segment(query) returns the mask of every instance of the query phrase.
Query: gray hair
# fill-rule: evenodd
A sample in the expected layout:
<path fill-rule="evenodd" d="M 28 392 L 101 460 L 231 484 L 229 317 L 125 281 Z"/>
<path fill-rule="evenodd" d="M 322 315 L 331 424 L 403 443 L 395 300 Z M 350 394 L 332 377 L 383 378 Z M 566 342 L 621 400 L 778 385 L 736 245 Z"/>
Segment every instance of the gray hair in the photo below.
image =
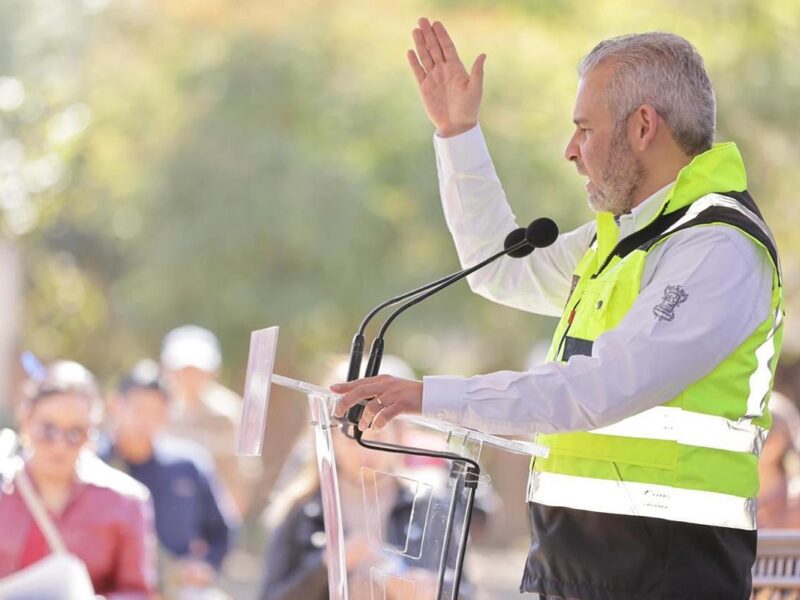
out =
<path fill-rule="evenodd" d="M 606 100 L 618 124 L 643 104 L 650 104 L 666 123 L 675 141 L 687 155 L 693 156 L 709 149 L 713 143 L 716 114 L 715 96 L 701 56 L 687 40 L 674 34 L 659 32 L 625 35 L 601 41 L 581 62 L 578 71 L 581 78 L 603 63 L 610 61 L 614 70 L 609 86 Z"/>

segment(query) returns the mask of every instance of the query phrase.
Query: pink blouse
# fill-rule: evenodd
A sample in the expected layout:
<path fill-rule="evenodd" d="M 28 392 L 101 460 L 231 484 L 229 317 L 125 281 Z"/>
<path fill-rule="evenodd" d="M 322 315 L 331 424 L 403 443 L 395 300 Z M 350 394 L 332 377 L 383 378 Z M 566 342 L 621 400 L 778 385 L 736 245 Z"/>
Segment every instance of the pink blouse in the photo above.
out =
<path fill-rule="evenodd" d="M 154 598 L 156 590 L 156 546 L 151 502 L 146 488 L 125 474 L 105 464 L 93 454 L 86 452 L 80 456 L 76 470 L 76 482 L 69 501 L 61 514 L 51 516 L 69 551 L 85 562 L 97 594 L 106 596 L 109 600 L 134 600 Z M 3 482 L 0 497 L 0 579 L 19 569 L 25 549 L 35 523 L 13 481 L 14 475 L 25 465 L 18 456 L 8 461 L 0 461 Z"/>

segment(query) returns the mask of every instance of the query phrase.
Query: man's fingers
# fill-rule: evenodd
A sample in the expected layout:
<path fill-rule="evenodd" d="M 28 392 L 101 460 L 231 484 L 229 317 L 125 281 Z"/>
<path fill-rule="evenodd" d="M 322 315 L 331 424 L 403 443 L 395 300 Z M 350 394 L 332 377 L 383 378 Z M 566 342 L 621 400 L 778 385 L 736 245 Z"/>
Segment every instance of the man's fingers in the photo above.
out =
<path fill-rule="evenodd" d="M 337 416 L 342 416 L 347 410 L 361 401 L 379 395 L 383 390 L 385 385 L 381 383 L 362 383 L 361 385 L 344 394 L 337 404 L 334 413 Z"/>
<path fill-rule="evenodd" d="M 408 61 L 410 65 L 418 84 L 422 84 L 426 76 L 425 71 L 419 61 L 416 54 L 413 50 L 408 50 L 407 55 Z"/>
<path fill-rule="evenodd" d="M 377 431 L 381 429 L 392 419 L 402 413 L 402 407 L 399 402 L 386 407 L 380 411 L 372 421 L 372 428 Z"/>
<path fill-rule="evenodd" d="M 420 60 L 426 71 L 428 71 L 433 68 L 434 62 L 428 49 L 421 29 L 418 28 L 413 30 L 412 34 L 415 44 L 416 50 Z"/>
<path fill-rule="evenodd" d="M 480 54 L 476 59 L 472 67 L 469 82 L 470 87 L 476 86 L 482 89 L 484 77 L 484 65 L 486 58 L 486 54 Z"/>
<path fill-rule="evenodd" d="M 425 18 L 421 18 L 419 22 L 424 38 L 425 43 L 429 51 L 434 63 L 443 63 L 445 60 L 442 50 L 436 37 L 429 21 Z"/>
<path fill-rule="evenodd" d="M 350 381 L 336 383 L 330 386 L 331 390 L 337 393 L 346 393 L 356 388 L 368 384 L 372 384 L 384 378 L 384 376 L 366 377 Z"/>
<path fill-rule="evenodd" d="M 355 381 L 337 383 L 330 386 L 330 388 L 333 392 L 340 393 L 345 393 L 356 387 L 361 383 L 360 380 L 353 380 Z"/>
<path fill-rule="evenodd" d="M 380 405 L 374 400 L 370 400 L 365 407 L 358 425 L 358 428 L 363 431 L 369 428 L 375 417 L 381 410 Z"/>
<path fill-rule="evenodd" d="M 456 48 L 449 35 L 442 23 L 438 21 L 433 23 L 432 29 L 442 50 L 445 60 L 449 61 L 452 60 L 459 60 Z"/>

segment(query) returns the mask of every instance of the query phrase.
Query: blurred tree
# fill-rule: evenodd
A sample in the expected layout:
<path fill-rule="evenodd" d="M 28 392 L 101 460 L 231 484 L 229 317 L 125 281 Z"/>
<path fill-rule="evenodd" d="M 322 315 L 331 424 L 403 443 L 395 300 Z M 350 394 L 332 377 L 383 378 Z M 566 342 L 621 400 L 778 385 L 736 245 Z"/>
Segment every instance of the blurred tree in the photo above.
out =
<path fill-rule="evenodd" d="M 222 336 L 232 385 L 239 388 L 248 330 L 271 324 L 282 325 L 281 359 L 289 373 L 312 377 L 315 356 L 344 350 L 362 314 L 384 297 L 458 268 L 439 205 L 430 130 L 402 54 L 410 43 L 409 32 L 421 10 L 447 22 L 467 62 L 481 50 L 489 54 L 482 123 L 507 191 L 521 222 L 548 213 L 566 229 L 591 218 L 580 180 L 560 155 L 569 133 L 577 60 L 602 38 L 627 31 L 666 29 L 688 36 L 705 57 L 719 96 L 719 137 L 739 141 L 750 167 L 752 188 L 780 237 L 790 293 L 799 285 L 794 229 L 800 216 L 790 194 L 797 186 L 798 141 L 793 117 L 797 104 L 800 7 L 789 0 L 721 2 L 625 3 L 472 1 L 423 3 L 297 1 L 289 5 L 251 0 L 168 0 L 164 2 L 76 0 L 43 3 L 15 1 L 3 4 L 2 69 L 25 87 L 24 102 L 3 114 L 4 190 L 8 189 L 10 163 L 38 178 L 21 209 L 4 209 L 4 231 L 23 246 L 26 266 L 25 345 L 47 358 L 71 354 L 107 375 L 145 354 L 155 354 L 164 330 L 187 321 L 208 325 Z M 465 283 L 420 307 L 394 328 L 387 343 L 424 371 L 474 372 L 498 368 L 521 368 L 536 339 L 547 339 L 551 321 L 497 307 L 468 293 Z"/>

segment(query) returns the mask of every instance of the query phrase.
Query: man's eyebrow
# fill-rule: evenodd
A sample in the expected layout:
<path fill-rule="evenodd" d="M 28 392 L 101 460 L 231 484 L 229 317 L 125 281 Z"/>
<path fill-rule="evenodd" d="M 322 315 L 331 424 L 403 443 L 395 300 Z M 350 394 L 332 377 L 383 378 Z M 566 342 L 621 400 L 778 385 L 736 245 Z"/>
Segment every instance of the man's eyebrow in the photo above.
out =
<path fill-rule="evenodd" d="M 581 126 L 579 125 L 586 124 L 588 120 L 582 117 L 574 117 L 573 120 L 573 124 Z"/>

